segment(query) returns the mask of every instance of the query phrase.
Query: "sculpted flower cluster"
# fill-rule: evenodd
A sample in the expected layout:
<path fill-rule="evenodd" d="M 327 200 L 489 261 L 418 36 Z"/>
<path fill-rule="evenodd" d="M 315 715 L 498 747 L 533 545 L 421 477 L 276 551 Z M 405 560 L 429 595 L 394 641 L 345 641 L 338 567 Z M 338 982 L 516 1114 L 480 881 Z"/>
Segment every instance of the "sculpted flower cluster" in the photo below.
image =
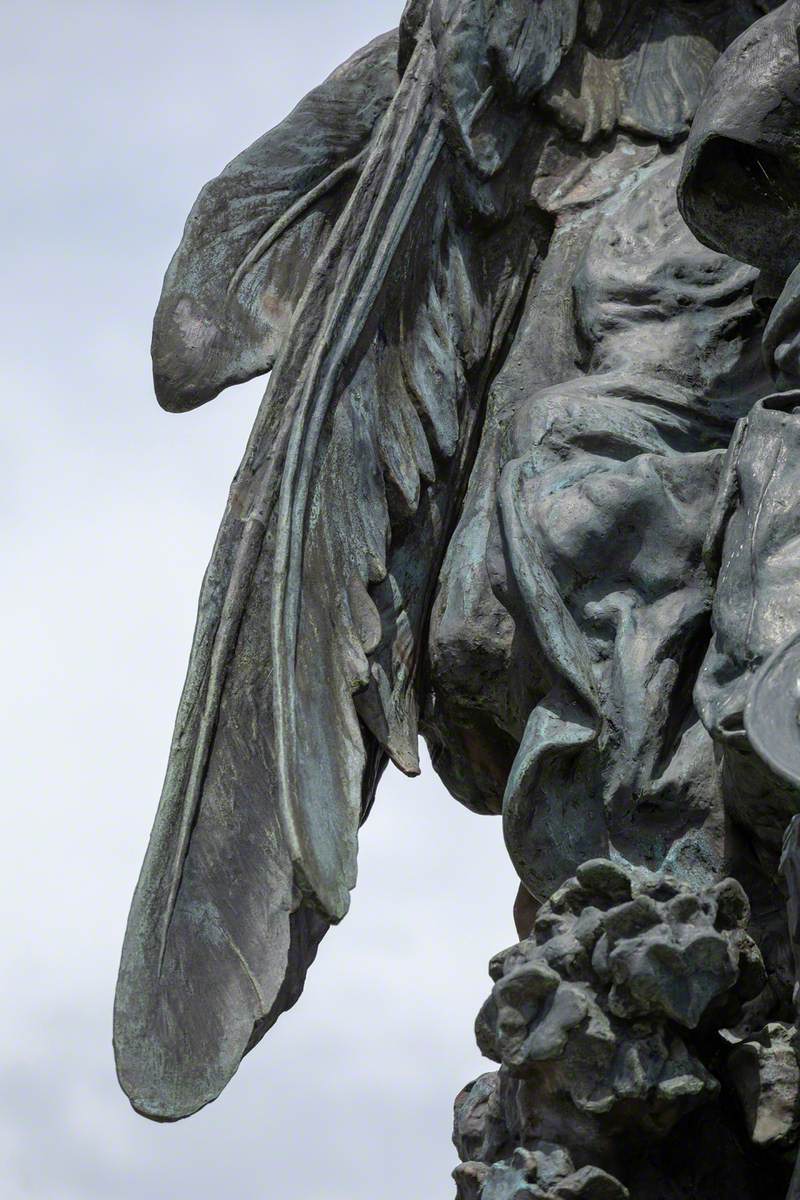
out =
<path fill-rule="evenodd" d="M 690 1111 L 717 1098 L 720 1085 L 696 1052 L 712 1033 L 737 1021 L 744 1003 L 759 994 L 766 980 L 759 952 L 746 931 L 750 912 L 744 890 L 732 879 L 699 890 L 671 877 L 597 860 L 584 865 L 539 911 L 529 938 L 497 956 L 489 968 L 495 985 L 477 1020 L 477 1036 L 482 1052 L 502 1065 L 499 1073 L 479 1079 L 457 1101 L 455 1141 L 468 1166 L 460 1168 L 462 1199 L 500 1200 L 506 1196 L 582 1196 L 615 1199 L 625 1191 L 613 1178 L 572 1171 L 545 1187 L 537 1176 L 519 1184 L 519 1147 L 559 1146 L 581 1163 L 613 1168 L 628 1135 L 660 1140 Z M 524 1170 L 542 1170 L 538 1158 Z"/>

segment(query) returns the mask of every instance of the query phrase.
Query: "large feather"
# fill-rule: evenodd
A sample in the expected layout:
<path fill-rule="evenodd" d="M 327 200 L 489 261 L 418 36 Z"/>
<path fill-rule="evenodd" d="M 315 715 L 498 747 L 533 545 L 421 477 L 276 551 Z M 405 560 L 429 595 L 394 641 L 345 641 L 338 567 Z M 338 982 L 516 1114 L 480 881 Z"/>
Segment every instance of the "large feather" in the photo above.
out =
<path fill-rule="evenodd" d="M 120 1079 L 136 1108 L 155 1119 L 178 1119 L 217 1096 L 244 1054 L 300 992 L 306 968 L 327 925 L 344 917 L 355 880 L 358 825 L 369 807 L 387 754 L 409 774 L 417 771 L 416 685 L 433 589 L 475 454 L 486 391 L 507 339 L 542 232 L 523 203 L 490 230 L 470 229 L 452 201 L 458 166 L 444 138 L 442 109 L 436 94 L 436 57 L 426 22 L 399 87 L 369 146 L 355 187 L 310 275 L 269 383 L 225 516 L 202 592 L 197 630 L 162 799 L 130 916 L 116 995 L 115 1041 Z"/>
<path fill-rule="evenodd" d="M 310 273 L 354 187 L 372 134 L 397 88 L 397 32 L 382 35 L 352 57 L 299 103 L 285 120 L 242 152 L 203 188 L 188 217 L 182 240 L 167 271 L 153 329 L 153 361 L 157 397 L 165 408 L 181 411 L 211 399 L 227 386 L 269 371 L 282 345 Z"/>

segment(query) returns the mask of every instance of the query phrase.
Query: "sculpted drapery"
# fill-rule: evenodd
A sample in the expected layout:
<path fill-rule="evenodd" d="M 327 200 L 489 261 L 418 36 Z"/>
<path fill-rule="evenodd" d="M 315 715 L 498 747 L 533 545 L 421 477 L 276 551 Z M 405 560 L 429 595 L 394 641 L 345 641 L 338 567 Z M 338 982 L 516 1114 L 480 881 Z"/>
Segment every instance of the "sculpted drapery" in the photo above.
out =
<path fill-rule="evenodd" d="M 129 920 L 117 994 L 115 1041 L 120 1079 L 137 1110 L 158 1120 L 178 1120 L 217 1097 L 246 1053 L 299 995 L 321 936 L 345 915 L 356 874 L 357 837 L 387 760 L 414 775 L 419 732 L 452 796 L 479 813 L 501 815 L 508 852 L 520 878 L 519 945 L 492 962 L 493 993 L 478 1020 L 479 1045 L 501 1068 L 462 1092 L 455 1112 L 460 1200 L 527 1197 L 783 1196 L 800 1124 L 792 1001 L 794 974 L 779 863 L 784 833 L 798 807 L 792 720 L 775 739 L 775 700 L 792 669 L 778 653 L 800 632 L 795 477 L 796 283 L 787 280 L 800 256 L 795 204 L 797 7 L 746 1 L 412 0 L 397 31 L 370 43 L 201 191 L 166 277 L 152 337 L 155 383 L 161 405 L 178 412 L 208 401 L 230 384 L 272 371 L 208 569 L 162 800 Z"/>

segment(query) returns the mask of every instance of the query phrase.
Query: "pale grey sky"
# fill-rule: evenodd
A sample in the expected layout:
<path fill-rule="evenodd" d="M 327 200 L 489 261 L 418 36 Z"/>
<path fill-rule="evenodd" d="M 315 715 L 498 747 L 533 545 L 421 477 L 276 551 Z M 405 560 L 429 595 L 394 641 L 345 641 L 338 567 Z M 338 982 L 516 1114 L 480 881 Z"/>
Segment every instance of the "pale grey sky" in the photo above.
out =
<path fill-rule="evenodd" d="M 485 1068 L 473 1044 L 472 1022 L 488 989 L 487 958 L 514 939 L 511 910 L 515 886 L 497 822 L 473 817 L 448 798 L 430 771 L 415 783 L 389 774 L 362 837 L 361 876 L 350 917 L 325 940 L 302 1000 L 248 1059 L 222 1099 L 181 1126 L 155 1126 L 134 1115 L 116 1085 L 110 1047 L 110 1017 L 115 972 L 127 908 L 156 804 L 190 640 L 199 585 L 227 492 L 262 390 L 257 381 L 186 417 L 166 416 L 152 398 L 148 354 L 150 323 L 164 270 L 200 184 L 284 114 L 350 52 L 397 21 L 402 0 L 274 3 L 269 0 L 53 0 L 3 0 L 2 258 L 0 520 L 2 526 L 3 830 L 0 870 L 3 976 L 0 992 L 0 1193 L 8 1200 L 400 1200 L 451 1196 L 451 1103 L 461 1085 Z"/>

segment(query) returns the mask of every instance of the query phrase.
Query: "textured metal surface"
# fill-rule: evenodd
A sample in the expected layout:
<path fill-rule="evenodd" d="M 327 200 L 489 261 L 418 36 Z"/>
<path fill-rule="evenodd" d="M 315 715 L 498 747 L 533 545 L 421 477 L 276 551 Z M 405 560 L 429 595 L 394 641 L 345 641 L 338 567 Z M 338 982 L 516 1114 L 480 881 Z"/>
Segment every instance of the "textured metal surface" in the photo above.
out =
<path fill-rule="evenodd" d="M 800 634 L 776 651 L 758 671 L 749 694 L 745 715 L 745 726 L 748 737 L 755 751 L 776 775 L 800 789 Z"/>
<path fill-rule="evenodd" d="M 520 877 L 519 930 L 533 937 L 494 965 L 494 1007 L 486 1010 L 502 1069 L 462 1102 L 460 1200 L 582 1196 L 670 1200 L 782 1196 L 800 1120 L 791 997 L 794 975 L 779 866 L 786 827 L 800 808 L 800 416 L 792 387 L 800 378 L 798 5 L 730 0 L 647 0 L 622 7 L 607 0 L 411 0 L 398 31 L 368 45 L 202 190 L 166 277 L 152 337 L 156 392 L 165 408 L 190 409 L 234 382 L 273 370 L 209 565 L 162 801 L 129 921 L 117 994 L 115 1041 L 120 1079 L 136 1108 L 159 1121 L 179 1119 L 216 1097 L 246 1053 L 299 994 L 321 935 L 348 912 L 359 834 L 387 760 L 414 774 L 420 732 L 451 794 L 476 812 L 501 816 L 510 857 Z M 796 909 L 796 858 L 791 835 L 782 861 Z M 615 1087 L 606 1096 L 596 1070 L 607 1057 Z M 730 1118 L 743 1104 L 750 1143 Z"/>

